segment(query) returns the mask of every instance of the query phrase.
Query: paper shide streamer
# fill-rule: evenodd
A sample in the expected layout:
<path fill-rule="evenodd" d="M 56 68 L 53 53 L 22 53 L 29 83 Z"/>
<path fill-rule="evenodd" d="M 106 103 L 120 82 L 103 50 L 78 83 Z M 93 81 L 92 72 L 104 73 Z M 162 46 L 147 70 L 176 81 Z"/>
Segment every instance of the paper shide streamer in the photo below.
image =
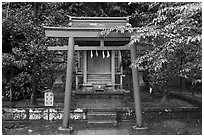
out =
<path fill-rule="evenodd" d="M 96 49 L 96 55 L 98 58 L 98 51 Z"/>
<path fill-rule="evenodd" d="M 93 57 L 93 53 L 91 49 L 91 59 Z"/>
<path fill-rule="evenodd" d="M 108 50 L 107 52 L 107 58 L 111 57 L 110 56 L 110 54 Z"/>
<path fill-rule="evenodd" d="M 102 52 L 103 58 L 105 58 L 105 54 L 103 49 L 103 54 Z"/>

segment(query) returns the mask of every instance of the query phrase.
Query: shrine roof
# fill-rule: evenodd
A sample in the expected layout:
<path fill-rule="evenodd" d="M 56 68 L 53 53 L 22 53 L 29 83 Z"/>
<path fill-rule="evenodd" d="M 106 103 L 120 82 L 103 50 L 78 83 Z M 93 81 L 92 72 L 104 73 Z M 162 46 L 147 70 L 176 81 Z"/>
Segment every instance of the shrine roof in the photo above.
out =
<path fill-rule="evenodd" d="M 114 27 L 114 28 L 118 26 L 127 26 L 129 21 L 129 17 L 70 17 L 70 26 L 73 27 L 86 27 L 90 29 L 95 28 L 109 28 Z"/>
<path fill-rule="evenodd" d="M 99 38 L 100 37 L 104 37 L 101 33 L 104 28 L 99 28 L 83 27 L 50 27 L 44 26 L 45 34 L 48 37 L 95 37 Z M 126 32 L 122 33 L 110 32 L 108 36 L 106 37 L 113 38 L 130 38 L 131 34 L 132 33 Z"/>
<path fill-rule="evenodd" d="M 96 38 L 105 37 L 100 33 L 105 29 L 114 28 L 124 26 L 125 28 L 128 24 L 129 17 L 70 17 L 69 27 L 52 27 L 44 26 L 46 36 L 51 37 L 85 37 L 83 38 L 92 37 L 98 37 Z M 131 34 L 129 32 L 119 33 L 114 32 L 110 32 L 106 37 L 113 38 L 130 38 Z"/>
<path fill-rule="evenodd" d="M 67 30 L 78 30 L 91 31 L 96 31 L 105 29 L 103 28 L 99 28 L 85 27 L 53 27 L 45 26 L 42 28 L 50 30 L 62 30 L 66 31 Z"/>
<path fill-rule="evenodd" d="M 73 20 L 78 20 L 76 19 L 81 20 L 126 20 L 130 17 L 77 17 L 71 16 L 69 17 Z"/>

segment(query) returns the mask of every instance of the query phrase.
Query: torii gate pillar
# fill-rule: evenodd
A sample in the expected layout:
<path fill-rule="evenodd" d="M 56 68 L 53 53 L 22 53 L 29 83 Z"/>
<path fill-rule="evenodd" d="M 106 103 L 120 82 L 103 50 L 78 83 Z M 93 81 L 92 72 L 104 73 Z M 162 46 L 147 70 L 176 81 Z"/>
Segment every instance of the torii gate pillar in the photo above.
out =
<path fill-rule="evenodd" d="M 133 83 L 134 97 L 135 107 L 136 123 L 137 121 L 136 126 L 132 127 L 135 128 L 133 129 L 140 128 L 143 126 L 142 123 L 142 113 L 141 108 L 140 93 L 139 81 L 138 72 L 138 67 L 132 67 L 132 73 Z M 137 49 L 136 45 L 131 45 L 130 50 L 131 56 L 131 60 L 132 62 L 136 59 Z"/>
<path fill-rule="evenodd" d="M 69 127 L 70 110 L 71 95 L 72 83 L 73 64 L 74 52 L 74 39 L 73 37 L 69 37 L 68 51 L 67 58 L 67 66 L 66 75 L 65 92 L 64 105 L 64 109 L 63 120 L 62 129 L 66 129 L 68 130 L 73 128 Z"/>

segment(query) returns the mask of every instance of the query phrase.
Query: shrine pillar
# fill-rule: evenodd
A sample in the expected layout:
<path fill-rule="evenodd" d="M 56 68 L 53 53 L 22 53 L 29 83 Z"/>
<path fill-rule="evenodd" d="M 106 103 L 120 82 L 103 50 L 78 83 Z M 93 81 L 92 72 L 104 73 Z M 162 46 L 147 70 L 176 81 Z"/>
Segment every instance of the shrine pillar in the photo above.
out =
<path fill-rule="evenodd" d="M 63 122 L 62 127 L 63 129 L 67 129 L 71 128 L 69 126 L 70 110 L 71 95 L 72 85 L 73 66 L 74 52 L 74 39 L 73 37 L 69 37 L 68 51 L 67 58 L 67 66 L 66 75 L 65 92 L 64 105 Z"/>
<path fill-rule="evenodd" d="M 87 84 L 87 51 L 85 50 L 83 54 L 83 83 L 86 84 Z"/>
<path fill-rule="evenodd" d="M 113 91 L 115 88 L 114 83 L 115 85 L 115 52 L 116 51 L 112 50 L 111 57 L 111 79 L 112 87 Z"/>
<path fill-rule="evenodd" d="M 134 98 L 135 108 L 136 122 L 137 122 L 135 127 L 140 127 L 138 128 L 142 127 L 142 113 L 141 108 L 140 93 L 139 78 L 138 71 L 138 67 L 132 67 L 132 74 L 133 82 Z M 136 59 L 137 49 L 136 45 L 131 45 L 130 50 L 131 56 L 131 60 L 132 62 Z"/>

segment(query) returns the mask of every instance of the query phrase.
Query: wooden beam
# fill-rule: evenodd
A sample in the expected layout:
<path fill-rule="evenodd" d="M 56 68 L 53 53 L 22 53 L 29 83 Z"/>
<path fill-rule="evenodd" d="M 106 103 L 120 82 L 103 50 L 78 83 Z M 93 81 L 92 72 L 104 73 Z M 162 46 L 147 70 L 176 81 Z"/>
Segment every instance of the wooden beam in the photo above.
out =
<path fill-rule="evenodd" d="M 75 50 L 85 50 L 83 51 L 90 50 L 129 50 L 130 48 L 131 47 L 123 46 L 114 46 L 116 47 L 112 46 L 103 46 L 105 47 L 101 46 L 81 46 L 75 45 Z M 48 50 L 68 50 L 68 47 L 70 46 L 59 46 L 55 47 L 48 47 Z"/>
<path fill-rule="evenodd" d="M 89 31 L 85 31 L 77 30 L 79 31 L 74 30 L 64 29 L 45 29 L 45 35 L 48 37 L 66 38 L 73 36 L 76 37 L 100 37 L 100 33 L 96 31 L 92 31 L 88 32 Z"/>
<path fill-rule="evenodd" d="M 104 40 L 102 40 L 104 39 L 100 40 L 100 47 L 104 47 Z"/>
<path fill-rule="evenodd" d="M 63 38 L 70 37 L 95 37 L 99 38 L 100 37 L 104 37 L 101 33 L 103 29 L 104 28 L 91 28 L 85 27 L 87 28 L 79 27 L 44 27 L 45 31 L 45 35 L 48 37 L 65 37 Z M 127 32 L 123 33 L 110 32 L 110 34 L 106 37 L 121 37 L 126 38 L 124 37 L 130 38 L 131 34 L 132 33 Z"/>
<path fill-rule="evenodd" d="M 75 50 L 130 50 L 130 47 L 128 45 L 122 46 L 103 46 L 105 47 L 99 46 L 81 46 L 75 45 Z M 48 47 L 48 50 L 68 50 L 68 46 L 57 46 L 55 47 Z M 139 50 L 150 50 L 154 48 L 151 46 L 142 46 L 138 45 L 137 48 Z"/>
<path fill-rule="evenodd" d="M 129 45 L 121 46 L 103 46 L 105 47 L 99 46 L 81 46 L 75 45 L 75 50 L 130 50 L 130 46 Z M 150 50 L 154 47 L 150 46 L 142 46 L 138 45 L 137 48 L 139 50 Z"/>
<path fill-rule="evenodd" d="M 75 38 L 75 41 L 102 41 L 100 40 L 109 41 L 128 41 L 131 39 L 127 37 L 123 38 L 124 37 L 120 38 L 114 37 L 115 38 L 104 37 L 106 38 L 102 37 L 104 38 L 90 37 L 79 37 Z"/>
<path fill-rule="evenodd" d="M 99 46 L 77 46 L 76 45 L 75 50 L 130 50 L 130 47 L 126 46 L 103 46 L 105 47 Z"/>
<path fill-rule="evenodd" d="M 68 46 L 56 46 L 54 47 L 47 47 L 48 50 L 68 50 Z"/>
<path fill-rule="evenodd" d="M 89 46 L 91 47 L 85 46 L 79 46 L 81 47 L 77 46 L 76 49 L 77 50 L 130 50 L 130 48 L 128 47 L 123 46 L 119 47 L 117 46 L 115 47 L 111 46 L 113 47 L 104 46 L 104 47 L 99 46 L 97 47 L 93 47 Z"/>
<path fill-rule="evenodd" d="M 127 44 L 126 46 L 130 47 L 133 46 L 137 47 L 137 50 L 152 50 L 154 48 L 152 47 L 154 46 L 150 45 L 143 46 L 138 43 L 137 44 L 135 43 L 133 44 Z"/>

